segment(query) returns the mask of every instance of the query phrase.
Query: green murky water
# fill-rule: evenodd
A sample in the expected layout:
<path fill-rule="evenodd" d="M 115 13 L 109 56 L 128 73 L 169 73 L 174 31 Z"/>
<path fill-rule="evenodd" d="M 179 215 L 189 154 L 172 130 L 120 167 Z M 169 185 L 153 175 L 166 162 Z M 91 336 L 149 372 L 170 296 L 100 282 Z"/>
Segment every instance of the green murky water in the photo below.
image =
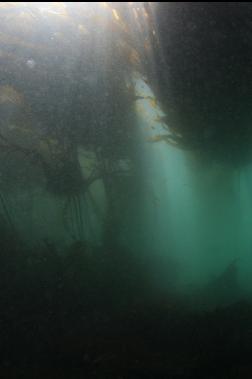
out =
<path fill-rule="evenodd" d="M 251 225 L 252 146 L 251 115 L 252 8 L 249 3 L 42 3 L 0 3 L 0 326 L 0 370 L 2 377 L 131 378 L 200 377 L 244 377 L 251 374 L 250 356 L 251 344 L 252 248 Z"/>

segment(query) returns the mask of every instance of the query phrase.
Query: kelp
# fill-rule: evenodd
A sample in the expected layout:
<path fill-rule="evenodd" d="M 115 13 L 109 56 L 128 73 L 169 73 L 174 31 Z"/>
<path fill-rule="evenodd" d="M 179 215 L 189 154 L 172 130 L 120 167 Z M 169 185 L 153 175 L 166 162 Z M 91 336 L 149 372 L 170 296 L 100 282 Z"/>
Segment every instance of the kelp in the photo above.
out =
<path fill-rule="evenodd" d="M 71 135 L 84 146 L 104 148 L 104 141 L 112 139 L 111 143 L 121 147 L 128 145 L 118 137 L 121 133 L 126 138 L 124 125 L 129 122 L 121 117 L 129 112 L 129 104 L 134 104 L 134 97 L 126 94 L 127 81 L 131 74 L 136 71 L 145 79 L 154 92 L 161 108 L 165 114 L 164 124 L 172 138 L 166 139 L 167 142 L 186 149 L 199 149 L 209 155 L 216 153 L 219 159 L 230 159 L 229 149 L 236 153 L 231 155 L 236 162 L 249 159 L 250 133 L 246 120 L 249 116 L 250 76 L 249 60 L 251 38 L 245 37 L 247 24 L 239 29 L 240 21 L 245 13 L 250 17 L 250 9 L 244 4 L 238 5 L 236 15 L 235 8 L 221 4 L 217 15 L 214 7 L 206 2 L 206 7 L 182 4 L 156 4 L 148 3 L 96 3 L 96 7 L 79 5 L 78 9 L 69 3 L 53 3 L 41 8 L 34 5 L 3 3 L 1 16 L 2 30 L 2 47 L 3 67 L 7 85 L 13 85 L 23 93 L 34 114 L 47 130 L 51 137 L 69 131 L 69 125 L 76 125 Z M 93 127 L 103 128 L 104 123 L 106 128 L 98 136 L 94 136 Z M 222 45 L 226 35 L 229 35 L 227 44 Z M 80 59 L 75 62 L 71 57 L 80 55 Z M 98 104 L 99 112 L 94 109 L 93 103 Z M 242 78 L 241 86 L 237 81 L 238 76 Z M 179 133 L 183 137 L 179 140 L 175 138 Z M 67 102 L 63 99 L 68 92 Z M 216 19 L 214 24 L 208 20 Z M 93 47 L 93 35 L 96 45 Z M 66 121 L 60 121 L 63 115 Z M 231 43 L 233 38 L 236 43 Z"/>
<path fill-rule="evenodd" d="M 63 218 L 65 230 L 69 233 L 70 237 L 74 240 L 83 240 L 87 239 L 88 230 L 91 225 L 90 221 L 88 218 L 88 208 L 85 199 L 85 194 L 82 195 L 70 196 L 65 200 L 65 204 L 63 210 Z M 84 207 L 82 206 L 84 202 Z"/>
<path fill-rule="evenodd" d="M 27 160 L 32 167 L 31 172 L 35 179 L 33 185 L 42 185 L 47 192 L 56 197 L 62 199 L 63 207 L 62 216 L 66 232 L 75 239 L 86 238 L 92 231 L 91 213 L 98 213 L 95 199 L 91 199 L 89 188 L 95 180 L 100 180 L 106 194 L 107 218 L 104 222 L 106 239 L 117 237 L 113 230 L 119 229 L 121 211 L 126 206 L 127 190 L 133 183 L 136 134 L 134 118 L 136 101 L 143 99 L 135 91 L 133 76 L 143 66 L 141 60 L 141 43 L 134 38 L 134 32 L 129 26 L 129 21 L 139 10 L 128 4 L 96 3 L 95 8 L 91 5 L 63 3 L 40 6 L 21 4 L 16 7 L 6 5 L 0 13 L 1 30 L 0 39 L 0 54 L 3 59 L 0 63 L 0 71 L 5 79 L 0 91 L 1 108 L 8 114 L 10 106 L 16 110 L 0 124 L 0 143 L 3 151 L 20 161 Z M 81 164 L 79 149 L 92 152 L 95 156 L 95 166 L 90 174 L 89 169 Z M 35 177 L 38 173 L 41 177 L 40 181 Z M 0 159 L 6 159 L 3 154 Z M 118 195 L 118 188 L 122 194 Z M 121 167 L 127 166 L 126 170 Z"/>
<path fill-rule="evenodd" d="M 6 3 L 0 16 L 1 21 L 2 43 L 4 61 L 0 71 L 5 72 L 5 84 L 3 89 L 13 88 L 13 94 L 18 93 L 22 96 L 22 109 L 16 104 L 19 109 L 18 119 L 21 112 L 28 114 L 24 124 L 17 120 L 16 129 L 23 138 L 22 145 L 8 138 L 8 149 L 23 149 L 29 139 L 36 139 L 36 145 L 33 149 L 39 158 L 47 180 L 52 185 L 48 187 L 54 192 L 67 193 L 68 189 L 62 187 L 71 170 L 74 174 L 68 179 L 76 182 L 76 188 L 81 186 L 81 176 L 76 158 L 77 146 L 95 150 L 101 149 L 104 155 L 110 154 L 112 144 L 116 149 L 110 159 L 120 159 L 131 138 L 132 131 L 129 127 L 129 114 L 133 111 L 136 98 L 132 86 L 128 85 L 132 67 L 130 60 L 126 62 L 126 56 L 134 54 L 133 40 L 130 36 L 130 31 L 116 6 L 99 4 L 95 10 L 91 6 L 87 9 L 83 4 L 78 7 L 78 13 L 70 4 L 48 5 L 42 8 L 31 5 L 21 4 L 15 7 Z M 93 35 L 99 40 L 99 46 L 93 46 Z M 27 26 L 20 34 L 19 29 L 25 20 Z M 28 121 L 34 125 L 27 129 Z M 44 146 L 52 150 L 47 154 Z M 13 102 L 9 95 L 7 103 Z M 105 41 L 103 35 L 110 37 Z M 6 140 L 6 135 L 2 133 L 2 137 Z M 54 186 L 53 177 L 57 178 Z"/>
<path fill-rule="evenodd" d="M 148 82 L 155 94 L 166 117 L 165 124 L 170 133 L 179 134 L 183 137 L 176 146 L 193 150 L 199 150 L 209 159 L 214 158 L 227 164 L 239 166 L 245 164 L 251 160 L 251 153 L 252 135 L 249 121 L 252 117 L 250 102 L 252 92 L 251 77 L 251 53 L 252 49 L 251 26 L 252 13 L 249 5 L 245 3 L 226 4 L 222 3 L 216 8 L 214 4 L 208 3 L 157 3 L 153 6 L 148 3 L 144 6 L 147 13 L 152 22 L 148 28 L 151 46 L 151 52 L 146 55 L 145 69 Z M 154 25 L 154 34 L 158 38 L 152 38 L 151 30 Z"/>

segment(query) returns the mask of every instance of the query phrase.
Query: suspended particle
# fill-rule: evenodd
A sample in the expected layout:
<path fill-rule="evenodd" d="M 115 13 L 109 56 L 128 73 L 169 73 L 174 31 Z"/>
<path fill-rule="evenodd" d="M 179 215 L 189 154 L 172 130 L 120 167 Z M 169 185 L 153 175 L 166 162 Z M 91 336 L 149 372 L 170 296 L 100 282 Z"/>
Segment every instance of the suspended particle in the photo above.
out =
<path fill-rule="evenodd" d="M 114 18 L 118 21 L 120 21 L 120 18 L 116 10 L 114 9 L 112 9 L 112 11 Z"/>
<path fill-rule="evenodd" d="M 29 59 L 26 61 L 26 65 L 31 69 L 35 68 L 36 64 L 37 63 L 33 60 L 35 59 Z"/>

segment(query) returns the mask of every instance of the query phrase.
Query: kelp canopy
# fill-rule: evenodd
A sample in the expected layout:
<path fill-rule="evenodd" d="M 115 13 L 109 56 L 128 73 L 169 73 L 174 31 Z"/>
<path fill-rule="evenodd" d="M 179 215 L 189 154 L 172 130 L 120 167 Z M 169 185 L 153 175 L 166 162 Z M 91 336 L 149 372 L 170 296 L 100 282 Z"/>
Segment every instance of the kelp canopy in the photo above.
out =
<path fill-rule="evenodd" d="M 152 141 L 165 141 L 182 148 L 200 152 L 204 157 L 239 165 L 249 161 L 252 135 L 250 124 L 251 114 L 250 100 L 252 95 L 251 68 L 252 53 L 250 32 L 252 15 L 247 3 L 221 3 L 217 4 L 203 3 L 57 3 L 1 3 L 0 62 L 0 103 L 1 113 L 0 130 L 1 152 L 4 161 L 6 155 L 25 156 L 31 164 L 41 168 L 49 190 L 57 194 L 77 194 L 98 178 L 104 179 L 119 174 L 122 160 L 132 160 L 134 143 L 134 102 L 140 98 L 135 94 L 134 77 L 142 77 L 152 89 L 160 107 L 165 114 L 162 121 L 166 134 L 156 137 Z M 83 173 L 78 157 L 78 148 L 95 153 L 95 163 L 88 177 Z"/>
<path fill-rule="evenodd" d="M 252 94 L 252 33 L 252 10 L 249 3 L 206 3 L 181 2 L 175 3 L 159 2 L 152 6 L 158 40 L 154 47 L 153 57 L 155 62 L 155 73 L 149 75 L 152 85 L 166 115 L 165 121 L 174 135 L 173 139 L 180 147 L 200 152 L 206 157 L 234 165 L 241 165 L 251 160 L 251 154 L 252 130 L 251 126 L 252 114 L 251 102 Z"/>
<path fill-rule="evenodd" d="M 129 44 L 128 30 L 115 9 L 105 3 L 88 4 L 82 3 L 2 3 L 0 15 L 1 28 L 0 39 L 0 69 L 1 81 L 0 85 L 1 129 L 1 154 L 23 154 L 42 169 L 46 179 L 48 190 L 58 194 L 77 193 L 91 182 L 109 171 L 117 172 L 121 161 L 129 158 L 129 150 L 132 139 L 133 123 L 131 119 L 135 100 L 134 89 L 132 83 L 132 68 L 137 60 L 137 54 Z M 96 154 L 96 163 L 89 178 L 83 177 L 78 159 L 78 147 Z"/>

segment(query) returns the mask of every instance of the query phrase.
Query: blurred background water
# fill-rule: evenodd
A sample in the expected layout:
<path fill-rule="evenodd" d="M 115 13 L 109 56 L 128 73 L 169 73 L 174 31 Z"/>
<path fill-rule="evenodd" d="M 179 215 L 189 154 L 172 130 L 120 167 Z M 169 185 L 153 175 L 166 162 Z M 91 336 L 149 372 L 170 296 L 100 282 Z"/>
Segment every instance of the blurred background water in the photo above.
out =
<path fill-rule="evenodd" d="M 249 353 L 252 279 L 251 194 L 252 175 L 251 158 L 252 144 L 251 117 L 252 6 L 248 3 L 89 3 L 0 3 L 0 294 L 2 333 L 2 369 L 7 370 L 14 367 L 51 367 L 54 359 L 59 370 L 74 367 L 92 377 L 158 377 L 164 375 L 180 375 L 176 366 L 195 375 L 199 367 L 204 367 L 204 377 L 211 377 L 212 362 L 222 362 L 225 371 L 231 369 L 227 362 L 233 357 L 238 371 L 246 370 Z M 122 340 L 126 350 L 117 354 L 120 333 L 132 336 Z M 235 348 L 241 343 L 240 357 Z M 131 356 L 132 343 L 137 348 Z M 188 335 L 193 347 L 187 346 Z M 15 371 L 13 377 L 24 375 Z M 222 346 L 222 352 L 216 350 L 216 346 Z"/>

